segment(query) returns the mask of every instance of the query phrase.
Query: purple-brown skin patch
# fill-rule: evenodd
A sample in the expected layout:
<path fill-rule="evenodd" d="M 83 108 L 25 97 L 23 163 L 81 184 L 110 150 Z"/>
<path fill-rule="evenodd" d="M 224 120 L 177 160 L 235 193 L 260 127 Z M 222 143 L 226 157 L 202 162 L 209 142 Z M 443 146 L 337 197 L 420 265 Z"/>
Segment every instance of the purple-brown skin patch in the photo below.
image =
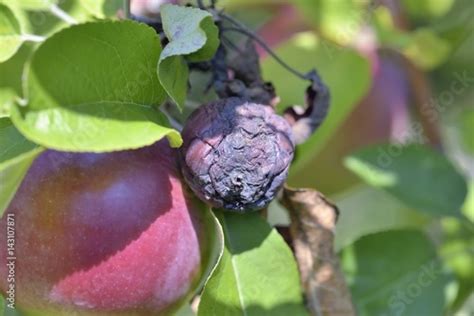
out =
<path fill-rule="evenodd" d="M 203 210 L 184 192 L 177 168 L 175 151 L 171 150 L 166 142 L 162 141 L 155 145 L 137 150 L 100 154 L 75 154 L 52 151 L 46 151 L 35 161 L 0 223 L 0 288 L 3 293 L 7 291 L 6 246 L 6 214 L 14 214 L 16 230 L 16 302 L 18 307 L 31 311 L 47 311 L 47 315 L 165 315 L 195 287 L 202 272 L 203 226 Z"/>
<path fill-rule="evenodd" d="M 240 212 L 256 210 L 266 207 L 273 199 L 286 180 L 289 167 L 294 155 L 294 143 L 290 126 L 285 119 L 275 113 L 273 107 L 253 103 L 237 98 L 224 99 L 201 106 L 191 115 L 186 124 L 182 134 L 184 143 L 180 150 L 180 159 L 182 171 L 185 179 L 196 195 L 214 207 Z"/>

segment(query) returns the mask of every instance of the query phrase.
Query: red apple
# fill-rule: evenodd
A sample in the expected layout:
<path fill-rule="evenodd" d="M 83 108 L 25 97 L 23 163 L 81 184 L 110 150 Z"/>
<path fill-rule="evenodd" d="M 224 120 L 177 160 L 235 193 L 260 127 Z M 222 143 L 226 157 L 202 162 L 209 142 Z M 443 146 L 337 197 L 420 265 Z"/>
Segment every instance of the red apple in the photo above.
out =
<path fill-rule="evenodd" d="M 49 150 L 40 155 L 34 163 L 1 220 L 0 239 L 0 289 L 6 297 L 11 282 L 7 282 L 10 270 L 7 266 L 9 256 L 17 257 L 14 261 L 16 306 L 28 315 L 40 312 L 51 315 L 169 315 L 195 289 L 203 272 L 205 256 L 208 250 L 207 236 L 203 234 L 205 230 L 205 208 L 186 192 L 178 175 L 174 150 L 170 149 L 166 142 L 162 141 L 152 146 L 136 150 L 102 154 L 57 152 Z M 14 254 L 7 254 L 7 225 L 14 221 Z"/>

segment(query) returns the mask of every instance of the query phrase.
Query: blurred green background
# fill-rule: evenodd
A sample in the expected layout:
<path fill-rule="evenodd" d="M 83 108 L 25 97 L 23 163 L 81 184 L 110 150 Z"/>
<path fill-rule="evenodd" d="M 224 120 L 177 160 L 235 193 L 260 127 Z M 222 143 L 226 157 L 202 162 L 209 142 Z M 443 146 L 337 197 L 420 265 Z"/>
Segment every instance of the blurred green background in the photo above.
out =
<path fill-rule="evenodd" d="M 255 28 L 284 61 L 304 72 L 315 66 L 330 87 L 332 96 L 331 109 L 327 120 L 308 142 L 298 147 L 295 162 L 291 170 L 289 185 L 314 188 L 333 198 L 341 211 L 336 234 L 336 250 L 340 252 L 343 268 L 352 291 L 354 302 L 360 315 L 474 315 L 474 103 L 474 2 L 459 0 L 424 0 L 376 1 L 352 0 L 238 1 L 230 0 L 225 3 L 231 12 Z M 280 109 L 293 104 L 303 104 L 306 84 L 289 74 L 262 50 L 264 76 L 275 84 L 281 98 Z M 280 206 L 275 203 L 269 213 L 270 219 L 274 224 L 284 225 L 289 222 Z"/>
<path fill-rule="evenodd" d="M 218 5 L 253 28 L 284 61 L 304 73 L 315 66 L 331 89 L 332 99 L 329 116 L 320 129 L 304 144 L 298 147 L 289 180 L 290 186 L 316 188 L 336 202 L 341 211 L 336 234 L 336 245 L 359 315 L 457 315 L 461 316 L 474 315 L 474 6 L 472 0 L 392 0 L 380 1 L 358 0 L 219 0 Z M 261 48 L 263 76 L 274 83 L 281 100 L 279 109 L 304 102 L 306 83 L 291 75 Z M 12 59 L 0 64 L 0 111 L 12 101 L 12 96 L 21 93 L 21 73 L 23 64 L 33 49 L 33 45 L 24 45 Z M 123 2 L 118 0 L 62 0 L 58 4 L 78 21 L 113 16 Z M 47 35 L 65 26 L 62 22 L 46 12 L 18 9 L 15 13 L 30 34 Z M 214 98 L 212 94 L 203 95 L 201 89 L 205 80 L 193 73 L 191 95 L 185 115 L 204 100 Z M 162 1 L 135 0 L 133 6 L 134 13 L 153 16 Z M 288 225 L 288 219 L 284 210 L 275 201 L 269 212 L 269 220 L 276 225 Z M 242 39 L 237 37 L 230 39 L 238 44 Z"/>

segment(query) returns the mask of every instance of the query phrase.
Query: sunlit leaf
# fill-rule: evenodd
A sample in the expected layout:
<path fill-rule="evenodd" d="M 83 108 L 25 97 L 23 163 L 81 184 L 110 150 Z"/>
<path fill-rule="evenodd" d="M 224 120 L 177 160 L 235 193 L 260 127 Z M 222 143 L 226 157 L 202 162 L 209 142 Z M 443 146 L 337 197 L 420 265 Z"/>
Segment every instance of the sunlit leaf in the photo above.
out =
<path fill-rule="evenodd" d="M 363 1 L 358 1 L 348 0 L 344 1 L 324 0 L 297 0 L 294 2 L 308 22 L 312 24 L 320 30 L 324 36 L 340 44 L 346 44 L 352 42 L 354 38 L 364 23 L 369 19 L 370 13 L 370 8 L 366 7 Z"/>
<path fill-rule="evenodd" d="M 165 100 L 165 94 L 156 75 L 156 64 L 159 58 L 160 48 L 158 37 L 153 29 L 145 25 L 130 21 L 113 22 L 108 21 L 78 25 L 62 30 L 46 40 L 35 52 L 30 65 L 26 84 L 28 103 L 27 107 L 17 106 L 12 107 L 12 120 L 17 127 L 27 138 L 48 148 L 69 151 L 88 152 L 101 152 L 136 148 L 151 144 L 166 136 L 174 147 L 181 145 L 181 138 L 178 132 L 168 127 L 167 118 L 155 108 Z"/>
<path fill-rule="evenodd" d="M 158 66 L 158 73 L 161 83 L 168 94 L 178 106 L 183 107 L 187 93 L 187 87 L 189 72 L 185 59 L 192 61 L 201 61 L 209 59 L 213 56 L 217 49 L 219 43 L 218 38 L 218 30 L 209 12 L 194 8 L 171 5 L 165 5 L 161 7 L 161 12 L 163 27 L 165 33 L 170 42 L 166 46 L 161 54 Z"/>
<path fill-rule="evenodd" d="M 21 29 L 18 21 L 13 13 L 9 7 L 5 5 L 0 3 L 0 44 L 1 48 L 0 53 L 0 62 L 4 62 L 13 56 L 19 49 L 23 42 Z"/>
<path fill-rule="evenodd" d="M 202 294 L 198 316 L 243 315 L 254 316 L 270 315 L 275 316 L 282 315 L 307 315 L 302 303 L 302 297 L 297 268 L 292 253 L 280 235 L 268 225 L 264 219 L 257 213 L 241 215 L 239 214 L 219 213 L 218 217 L 223 227 L 226 243 L 224 253 L 218 266 L 207 283 Z"/>
<path fill-rule="evenodd" d="M 408 43 L 402 50 L 407 57 L 414 61 L 420 68 L 431 69 L 439 65 L 444 62 L 451 52 L 451 48 L 449 43 L 441 38 L 432 31 L 428 29 L 418 29 L 410 35 Z"/>
<path fill-rule="evenodd" d="M 13 197 L 29 167 L 35 158 L 42 150 L 41 148 L 25 139 L 16 129 L 8 118 L 0 118 L 0 198 L 0 216 L 1 216 Z"/>
<path fill-rule="evenodd" d="M 4 116 L 9 114 L 9 110 L 16 99 L 22 97 L 22 77 L 25 64 L 31 54 L 31 45 L 25 44 L 19 50 L 12 58 L 0 64 L 0 73 L 2 74 L 0 77 L 0 116 Z"/>
<path fill-rule="evenodd" d="M 374 189 L 367 186 L 362 186 L 354 189 L 333 198 L 340 211 L 340 216 L 337 223 L 336 230 L 335 248 L 338 251 L 351 244 L 360 238 L 364 236 L 379 232 L 396 229 L 411 228 L 421 228 L 430 222 L 430 218 L 409 208 L 385 192 Z"/>
<path fill-rule="evenodd" d="M 3 2 L 7 4 L 13 3 L 18 5 L 19 6 L 23 9 L 28 10 L 45 10 L 49 9 L 52 5 L 54 5 L 58 4 L 59 0 L 0 0 L 0 2 Z"/>
<path fill-rule="evenodd" d="M 441 225 L 443 232 L 443 242 L 439 250 L 440 255 L 456 276 L 459 282 L 459 287 L 457 292 L 456 299 L 453 304 L 452 309 L 460 306 L 467 298 L 474 289 L 474 235 L 470 227 L 471 223 L 466 222 L 466 219 L 460 219 L 448 218 L 442 220 Z"/>
<path fill-rule="evenodd" d="M 97 17 L 100 18 L 112 17 L 117 13 L 120 8 L 123 8 L 124 2 L 123 0 L 80 0 L 81 5 L 92 14 Z"/>
<path fill-rule="evenodd" d="M 403 7 L 406 11 L 408 13 L 412 16 L 418 18 L 422 18 L 437 17 L 447 13 L 451 8 L 455 0 L 419 0 L 415 1 L 407 0 L 402 0 L 401 3 Z"/>
<path fill-rule="evenodd" d="M 458 216 L 467 194 L 467 185 L 465 180 L 448 160 L 439 153 L 420 145 L 387 145 L 370 146 L 357 152 L 346 159 L 345 165 L 370 185 L 385 190 L 410 207 L 433 215 Z"/>

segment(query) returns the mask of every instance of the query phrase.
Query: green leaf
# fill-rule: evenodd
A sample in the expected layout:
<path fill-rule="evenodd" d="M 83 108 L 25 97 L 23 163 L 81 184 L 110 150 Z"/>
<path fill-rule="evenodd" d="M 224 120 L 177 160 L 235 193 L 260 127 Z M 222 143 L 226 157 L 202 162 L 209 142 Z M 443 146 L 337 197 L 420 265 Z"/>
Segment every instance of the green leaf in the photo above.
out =
<path fill-rule="evenodd" d="M 394 145 L 387 144 L 369 147 L 359 151 L 345 159 L 345 165 L 370 185 L 385 190 L 408 206 L 432 215 L 449 216 L 458 216 L 467 194 L 467 185 L 465 180 L 445 157 L 435 151 L 419 145 Z"/>
<path fill-rule="evenodd" d="M 29 139 L 48 148 L 67 151 L 84 152 L 102 152 L 137 148 L 151 144 L 166 136 L 173 147 L 179 147 L 182 141 L 178 132 L 168 127 L 167 118 L 155 108 L 165 100 L 165 94 L 156 75 L 156 65 L 160 52 L 159 40 L 154 30 L 146 25 L 130 21 L 105 21 L 78 25 L 62 30 L 46 40 L 36 51 L 29 66 L 26 87 L 28 102 L 27 107 L 13 106 L 11 110 L 12 120 L 19 130 Z"/>
<path fill-rule="evenodd" d="M 396 27 L 389 9 L 385 7 L 378 7 L 373 13 L 373 26 L 377 33 L 377 36 L 382 45 L 391 47 L 401 52 L 414 63 L 421 68 L 426 69 L 432 69 L 437 67 L 447 60 L 451 53 L 454 45 L 447 39 L 444 39 L 431 28 L 421 27 L 413 31 L 409 32 L 402 31 Z"/>
<path fill-rule="evenodd" d="M 420 231 L 399 230 L 374 234 L 362 238 L 344 252 L 342 264 L 346 274 L 359 315 L 363 316 L 380 315 L 393 315 L 416 316 L 422 315 L 443 316 L 446 305 L 444 290 L 451 277 L 442 270 L 442 265 L 430 240 Z"/>
<path fill-rule="evenodd" d="M 166 57 L 178 55 L 183 55 L 193 61 L 204 61 L 210 59 L 215 53 L 219 44 L 218 35 L 218 29 L 214 22 L 210 13 L 199 9 L 168 4 L 161 7 L 161 11 L 163 27 L 165 33 L 170 42 L 163 51 Z"/>
<path fill-rule="evenodd" d="M 171 98 L 181 110 L 184 107 L 187 94 L 187 87 L 189 75 L 189 71 L 188 66 L 183 56 L 171 56 L 165 59 L 163 53 L 160 58 L 158 69 L 158 75 L 160 79 L 160 82 Z"/>
<path fill-rule="evenodd" d="M 456 309 L 460 307 L 474 289 L 474 236 L 472 228 L 473 224 L 468 222 L 464 219 L 445 218 L 441 222 L 441 227 L 443 231 L 443 240 L 439 250 L 440 256 L 446 264 L 453 272 L 456 276 L 459 283 L 459 287 L 457 292 L 456 299 L 453 304 L 452 309 Z"/>
<path fill-rule="evenodd" d="M 267 224 L 265 220 L 257 213 L 243 214 L 245 215 L 218 212 L 217 216 L 221 222 L 226 240 L 225 250 L 218 266 L 207 283 L 202 294 L 198 315 L 203 316 L 237 315 L 258 316 L 270 315 L 274 316 L 283 315 L 307 315 L 302 302 L 302 296 L 296 263 L 291 251 L 281 236 Z"/>
<path fill-rule="evenodd" d="M 268 223 L 272 226 L 289 226 L 291 222 L 290 216 L 287 209 L 276 199 L 269 204 L 268 209 L 268 214 L 267 219 Z"/>
<path fill-rule="evenodd" d="M 23 9 L 28 10 L 45 10 L 49 9 L 52 5 L 56 5 L 59 1 L 60 0 L 3 0 L 2 2 L 9 4 L 9 3 L 13 3 L 19 6 Z"/>
<path fill-rule="evenodd" d="M 0 62 L 3 62 L 11 58 L 19 49 L 23 42 L 21 29 L 18 21 L 13 13 L 9 7 L 5 5 L 0 3 L 0 46 L 2 47 L 0 51 Z"/>
<path fill-rule="evenodd" d="M 6 306 L 4 310 L 0 310 L 0 316 L 4 316 L 2 315 L 9 316 L 24 316 L 27 314 L 20 312 L 20 311 L 16 309 L 12 309 Z M 33 315 L 28 314 L 28 316 L 46 316 L 45 314 L 41 315 L 37 314 Z M 4 314 L 1 313 L 4 312 Z"/>
<path fill-rule="evenodd" d="M 178 106 L 183 107 L 185 101 L 187 90 L 188 75 L 189 70 L 184 58 L 193 62 L 208 60 L 214 55 L 219 45 L 218 34 L 218 30 L 210 13 L 199 9 L 168 4 L 161 7 L 161 13 L 164 32 L 170 41 L 161 54 L 158 66 L 158 75 L 163 86 L 169 95 Z"/>
<path fill-rule="evenodd" d="M 431 30 L 426 28 L 420 28 L 408 35 L 408 42 L 406 46 L 402 47 L 403 53 L 422 69 L 432 69 L 443 63 L 449 56 L 451 52 L 451 47 L 449 42 L 443 39 Z"/>
<path fill-rule="evenodd" d="M 111 17 L 115 16 L 119 9 L 123 7 L 124 0 L 79 0 L 82 6 L 92 14 L 96 17 L 100 18 L 104 18 Z"/>
<path fill-rule="evenodd" d="M 474 158 L 474 137 L 471 135 L 474 135 L 474 109 L 466 109 L 462 112 L 462 116 L 460 119 L 460 124 L 459 128 L 460 136 L 464 149 Z"/>
<path fill-rule="evenodd" d="M 32 34 L 44 36 L 49 36 L 57 32 L 62 29 L 70 26 L 70 23 L 65 21 L 52 13 L 51 6 L 50 4 L 31 9 L 23 7 L 21 2 L 17 2 L 16 0 L 3 0 L 12 10 L 19 21 L 24 34 Z M 79 0 L 62 0 L 57 2 L 55 12 L 58 12 L 58 9 L 64 12 L 73 18 L 79 23 L 90 21 L 92 17 L 91 13 L 81 4 Z"/>
<path fill-rule="evenodd" d="M 0 73 L 2 74 L 0 77 L 0 117 L 9 115 L 9 110 L 16 99 L 22 97 L 22 76 L 25 63 L 31 54 L 32 48 L 31 44 L 24 44 L 12 58 L 0 64 Z"/>
<path fill-rule="evenodd" d="M 461 316 L 466 315 L 474 315 L 474 291 L 472 291 L 462 307 L 460 309 L 456 315 Z"/>
<path fill-rule="evenodd" d="M 265 5 L 277 5 L 288 4 L 288 0 L 223 0 L 218 3 L 223 7 L 224 7 L 229 10 L 235 11 L 239 9 L 243 9 L 245 10 L 250 8 L 244 8 L 247 6 L 251 6 L 253 7 Z"/>
<path fill-rule="evenodd" d="M 186 305 L 182 307 L 181 308 L 181 309 L 176 312 L 175 316 L 195 316 L 195 314 L 193 310 L 189 304 Z"/>
<path fill-rule="evenodd" d="M 28 34 L 45 35 L 37 29 L 39 28 L 41 29 L 51 24 L 53 20 L 57 20 L 50 12 L 46 11 L 30 11 L 26 9 L 22 8 L 21 4 L 13 0 L 0 0 L 0 2 L 8 6 L 14 14 L 20 25 L 20 28 L 24 34 Z"/>
<path fill-rule="evenodd" d="M 337 223 L 335 237 L 335 249 L 338 251 L 351 244 L 363 236 L 379 232 L 396 229 L 411 228 L 422 228 L 430 222 L 430 218 L 411 209 L 401 203 L 390 195 L 382 191 L 366 186 L 362 186 L 348 192 L 333 198 L 340 211 L 340 215 Z"/>
<path fill-rule="evenodd" d="M 23 179 L 34 160 L 41 150 L 39 149 L 28 154 L 23 155 L 21 159 L 16 159 L 14 163 L 0 169 L 0 181 L 2 185 L 0 189 L 0 217 L 4 213 L 10 202 L 14 196 Z"/>
<path fill-rule="evenodd" d="M 474 179 L 471 178 L 468 184 L 468 194 L 465 200 L 462 210 L 463 214 L 472 222 L 474 223 Z"/>
<path fill-rule="evenodd" d="M 192 205 L 200 205 L 206 215 L 204 219 L 206 228 L 203 231 L 208 241 L 204 243 L 211 246 L 201 250 L 202 256 L 205 258 L 203 271 L 197 287 L 196 288 L 198 291 L 202 289 L 216 268 L 224 250 L 224 233 L 221 224 L 213 211 L 206 206 L 200 201 L 195 198 L 196 200 Z"/>
<path fill-rule="evenodd" d="M 352 42 L 354 37 L 360 30 L 363 24 L 368 18 L 368 13 L 370 9 L 365 7 L 365 1 L 358 1 L 310 0 L 295 0 L 296 6 L 309 23 L 315 26 L 326 37 L 340 44 L 347 44 Z"/>
<path fill-rule="evenodd" d="M 417 0 L 419 1 L 402 0 L 401 3 L 403 7 L 412 17 L 425 19 L 428 17 L 438 17 L 443 15 L 447 13 L 451 8 L 455 1 L 453 0 Z"/>
<path fill-rule="evenodd" d="M 10 202 L 28 169 L 35 158 L 43 149 L 25 139 L 16 129 L 8 118 L 0 118 L 0 183 L 2 184 L 0 187 L 0 217 Z"/>
<path fill-rule="evenodd" d="M 319 39 L 312 33 L 300 33 L 275 50 L 280 57 L 292 66 L 305 73 L 315 67 L 321 75 L 324 81 L 328 84 L 331 95 L 331 105 L 328 116 L 325 121 L 315 134 L 305 143 L 297 148 L 296 158 L 293 162 L 290 177 L 305 166 L 309 162 L 321 151 L 335 131 L 349 115 L 357 103 L 366 93 L 370 85 L 370 67 L 368 61 L 352 50 L 343 48 Z M 264 77 L 272 81 L 282 101 L 279 108 L 281 110 L 288 106 L 296 104 L 304 104 L 305 90 L 309 84 L 291 75 L 273 59 L 268 58 L 263 61 L 262 66 Z"/>

